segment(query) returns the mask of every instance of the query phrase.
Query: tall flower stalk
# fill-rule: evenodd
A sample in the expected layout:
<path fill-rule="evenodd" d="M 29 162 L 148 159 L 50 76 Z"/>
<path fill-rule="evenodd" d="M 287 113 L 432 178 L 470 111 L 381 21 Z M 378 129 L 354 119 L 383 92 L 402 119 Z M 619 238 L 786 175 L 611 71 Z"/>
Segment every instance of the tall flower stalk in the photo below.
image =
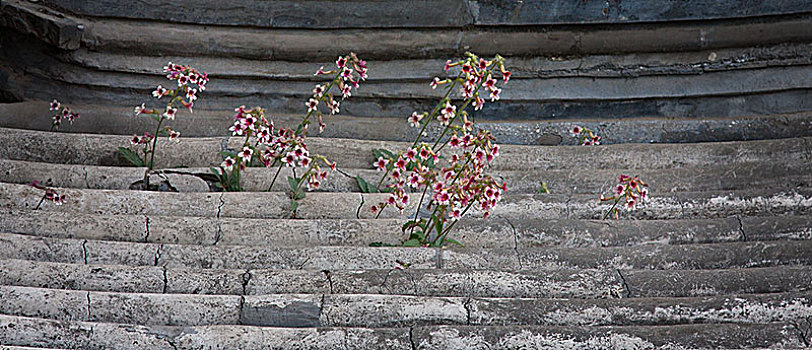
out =
<path fill-rule="evenodd" d="M 304 103 L 307 110 L 299 124 L 292 128 L 275 127 L 273 121 L 266 119 L 263 108 L 258 107 L 247 110 L 244 105 L 237 108 L 234 123 L 230 128 L 232 135 L 245 137 L 242 148 L 235 153 L 229 153 L 219 168 L 210 169 L 219 181 L 218 187 L 228 191 L 241 191 L 241 172 L 248 166 L 262 166 L 277 169 L 267 191 L 272 189 L 282 169 L 286 167 L 291 168 L 293 175 L 288 177 L 288 183 L 290 187 L 291 209 L 295 213 L 299 200 L 305 197 L 305 187 L 309 190 L 317 189 L 328 176 L 328 171 L 336 170 L 336 164 L 328 161 L 324 156 L 309 154 L 305 140 L 309 126 L 316 121 L 320 134 L 326 126 L 324 119 L 325 113 L 332 115 L 339 113 L 340 109 L 339 95 L 342 101 L 351 96 L 353 88 L 357 89 L 360 82 L 367 78 L 366 62 L 358 58 L 353 52 L 348 55 L 337 58 L 336 69 L 325 71 L 323 66 L 313 75 L 318 76 L 324 75 L 333 77 L 329 82 L 317 84 L 314 88 L 312 96 Z M 319 108 L 321 104 L 327 108 L 324 114 Z"/>
<path fill-rule="evenodd" d="M 507 186 L 485 173 L 494 159 L 499 153 L 499 148 L 489 131 L 472 132 L 474 124 L 466 109 L 472 105 L 475 111 L 482 109 L 488 97 L 492 103 L 499 99 L 502 90 L 498 85 L 496 74 L 500 75 L 505 84 L 509 81 L 511 73 L 505 69 L 504 59 L 498 55 L 491 60 L 486 60 L 468 52 L 464 59 L 454 62 L 450 60 L 446 62 L 445 71 L 459 65 L 461 71 L 453 78 L 444 79 L 434 78 L 430 84 L 433 89 L 444 85 L 446 89 L 444 96 L 431 112 L 415 112 L 407 119 L 412 126 L 421 128 L 411 148 L 397 154 L 388 153 L 380 155 L 374 164 L 383 174 L 375 189 L 391 193 L 386 201 L 370 208 L 377 218 L 387 207 L 395 207 L 403 211 L 411 201 L 410 191 L 421 192 L 415 214 L 403 227 L 404 232 L 409 231 L 409 238 L 403 242 L 403 246 L 442 246 L 448 243 L 461 244 L 448 236 L 456 222 L 475 206 L 487 218 L 500 199 Z M 422 137 L 429 126 L 434 120 L 442 128 L 435 143 L 423 142 Z M 462 102 L 458 106 L 449 97 L 458 86 Z M 420 212 L 424 202 L 431 213 L 428 217 L 420 217 Z M 446 163 L 440 163 L 441 153 L 448 145 Z"/>
<path fill-rule="evenodd" d="M 153 133 L 145 132 L 142 136 L 134 135 L 131 139 L 131 148 L 119 147 L 119 153 L 134 166 L 145 167 L 151 170 L 154 168 L 157 145 L 157 141 L 160 136 L 164 136 L 174 141 L 179 141 L 180 133 L 163 124 L 168 121 L 174 120 L 180 107 L 186 108 L 191 113 L 198 94 L 204 91 L 209 80 L 207 74 L 189 66 L 180 65 L 169 62 L 163 69 L 167 79 L 177 83 L 177 87 L 171 89 L 158 85 L 151 95 L 159 100 L 165 97 L 168 101 L 163 109 L 148 109 L 145 104 L 135 107 L 134 111 L 136 116 L 146 115 L 156 121 L 157 125 Z"/>

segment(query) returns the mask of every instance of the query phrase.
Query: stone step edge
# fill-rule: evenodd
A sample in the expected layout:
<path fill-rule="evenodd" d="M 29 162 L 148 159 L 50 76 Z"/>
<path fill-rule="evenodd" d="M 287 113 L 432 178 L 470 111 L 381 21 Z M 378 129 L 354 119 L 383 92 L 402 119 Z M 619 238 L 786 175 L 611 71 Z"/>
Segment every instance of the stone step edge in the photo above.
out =
<path fill-rule="evenodd" d="M 440 270 L 432 269 L 327 271 L 323 270 L 230 269 L 213 269 L 162 267 L 137 267 L 122 265 L 103 265 L 75 263 L 58 263 L 13 259 L 0 259 L 2 284 L 14 286 L 109 292 L 222 295 L 254 295 L 272 292 L 279 294 L 323 294 L 342 293 L 347 294 L 368 293 L 422 296 L 446 296 L 575 298 L 580 299 L 634 297 L 697 297 L 730 294 L 757 294 L 791 292 L 807 292 L 812 290 L 812 267 L 791 265 L 728 269 L 686 270 L 603 269 L 541 268 L 529 270 Z"/>
<path fill-rule="evenodd" d="M 812 241 L 731 242 L 683 245 L 567 248 L 549 247 L 520 249 L 508 246 L 500 249 L 383 247 L 334 247 L 327 246 L 294 248 L 243 246 L 196 246 L 167 244 L 98 241 L 75 239 L 45 238 L 3 233 L 0 237 L 9 247 L 0 251 L 0 257 L 11 259 L 24 259 L 57 262 L 97 264 L 118 264 L 134 266 L 159 266 L 193 268 L 236 269 L 319 269 L 327 270 L 396 269 L 410 266 L 414 268 L 446 270 L 472 269 L 477 270 L 494 269 L 513 270 L 544 267 L 595 268 L 668 270 L 685 270 L 723 268 L 743 268 L 788 265 L 812 265 L 812 258 L 807 253 L 812 247 Z"/>
<path fill-rule="evenodd" d="M 593 164 L 597 167 L 634 168 L 641 167 L 639 160 L 642 156 L 650 159 L 645 168 L 670 168 L 675 164 L 709 164 L 732 161 L 739 157 L 761 160 L 775 159 L 775 154 L 779 152 L 793 160 L 806 160 L 812 136 L 784 139 L 675 144 L 626 144 L 604 145 L 594 147 L 572 146 L 557 147 L 518 145 L 503 145 L 491 168 L 509 170 L 544 169 L 555 168 L 573 168 L 572 164 L 563 160 L 578 158 Z M 0 128 L 0 149 L 4 149 L 0 156 L 7 159 L 38 161 L 52 163 L 56 162 L 107 165 L 123 165 L 126 161 L 118 159 L 117 147 L 129 147 L 131 136 L 72 133 L 60 133 L 8 128 Z M 218 152 L 240 149 L 245 139 L 225 137 L 199 137 L 183 139 L 179 144 L 161 139 L 158 152 L 157 167 L 180 166 L 204 166 L 221 163 L 222 159 Z M 372 150 L 378 148 L 388 149 L 395 152 L 409 147 L 411 143 L 401 142 L 312 137 L 307 139 L 310 151 L 340 162 L 339 165 L 353 167 L 367 167 L 375 160 Z M 60 146 L 60 150 L 82 147 L 91 155 L 71 153 L 75 159 L 55 160 L 51 157 L 44 157 L 41 153 L 56 152 L 51 145 Z M 26 144 L 31 150 L 20 151 L 20 139 L 31 141 Z M 711 162 L 696 159 L 700 154 L 715 161 Z M 731 159 L 731 154 L 738 154 Z M 663 158 L 671 160 L 666 163 Z"/>
<path fill-rule="evenodd" d="M 129 323 L 158 326 L 244 325 L 278 327 L 387 327 L 413 325 L 471 325 L 488 326 L 501 325 L 602 326 L 608 326 L 738 323 L 751 324 L 792 324 L 805 319 L 812 310 L 811 293 L 746 294 L 680 298 L 573 299 L 454 297 L 433 297 L 369 294 L 274 294 L 239 296 L 228 295 L 154 294 L 78 291 L 10 286 L 0 286 L 0 293 L 7 302 L 0 306 L 0 314 L 61 320 Z M 150 305 L 149 310 L 143 310 L 143 304 Z"/>
<path fill-rule="evenodd" d="M 19 210 L 11 210 L 0 213 L 0 231 L 37 237 L 68 238 L 126 242 L 190 244 L 197 245 L 254 245 L 273 241 L 276 245 L 288 247 L 311 246 L 365 246 L 373 242 L 396 244 L 406 237 L 402 229 L 405 219 L 308 219 L 304 221 L 291 221 L 287 219 L 263 219 L 215 218 L 195 216 L 121 215 L 82 214 Z M 512 220 L 498 216 L 489 219 L 463 218 L 454 232 L 469 248 L 491 248 L 504 244 L 504 237 L 513 237 L 515 248 L 564 245 L 570 247 L 601 246 L 625 246 L 645 244 L 694 244 L 739 241 L 805 240 L 812 239 L 812 215 L 761 217 L 744 216 L 720 219 L 690 219 L 650 220 L 638 222 L 621 221 L 610 224 L 597 220 L 536 219 Z M 638 239 L 631 235 L 642 234 Z"/>
<path fill-rule="evenodd" d="M 89 322 L 63 322 L 24 317 L 0 316 L 0 341 L 15 345 L 38 345 L 79 347 L 92 349 L 105 348 L 120 350 L 149 348 L 183 350 L 213 344 L 227 348 L 251 347 L 271 343 L 282 349 L 301 349 L 303 340 L 309 348 L 330 348 L 340 342 L 347 349 L 387 348 L 392 349 L 466 349 L 476 345 L 489 347 L 533 347 L 580 344 L 587 348 L 606 344 L 610 341 L 630 348 L 651 348 L 668 344 L 698 349 L 711 348 L 733 348 L 745 343 L 747 347 L 798 347 L 801 341 L 797 334 L 783 334 L 781 325 L 729 325 L 636 326 L 630 327 L 540 327 L 536 326 L 510 327 L 445 326 L 396 328 L 280 328 L 245 326 L 151 327 L 133 325 Z M 8 331 L 19 326 L 28 332 Z"/>

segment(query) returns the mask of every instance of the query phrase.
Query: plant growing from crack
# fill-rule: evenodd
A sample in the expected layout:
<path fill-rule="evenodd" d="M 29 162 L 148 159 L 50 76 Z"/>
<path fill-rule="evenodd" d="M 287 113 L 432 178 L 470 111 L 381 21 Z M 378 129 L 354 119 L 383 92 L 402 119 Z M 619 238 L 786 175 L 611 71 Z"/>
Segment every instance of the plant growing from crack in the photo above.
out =
<path fill-rule="evenodd" d="M 340 102 L 338 100 L 339 93 L 342 100 L 351 96 L 353 88 L 357 89 L 361 81 L 367 78 L 366 62 L 358 58 L 353 52 L 348 55 L 337 58 L 335 70 L 324 71 L 322 67 L 313 75 L 317 76 L 324 75 L 333 76 L 329 82 L 317 84 L 313 90 L 313 95 L 305 104 L 308 110 L 298 125 L 294 128 L 274 127 L 274 122 L 266 119 L 262 108 L 247 109 L 243 106 L 237 108 L 234 123 L 230 128 L 232 135 L 244 137 L 242 148 L 237 152 L 228 152 L 224 154 L 226 158 L 218 168 L 210 168 L 218 181 L 217 186 L 226 191 L 242 191 L 241 176 L 247 166 L 262 166 L 277 169 L 267 191 L 271 191 L 282 169 L 290 168 L 293 175 L 286 178 L 289 186 L 290 207 L 294 215 L 300 200 L 306 196 L 305 185 L 307 190 L 316 190 L 328 176 L 328 171 L 336 170 L 336 164 L 329 162 L 323 155 L 310 155 L 305 140 L 309 125 L 317 121 L 320 133 L 325 129 L 324 115 L 318 108 L 322 102 L 332 115 L 339 113 Z M 296 168 L 301 169 L 297 176 Z M 325 166 L 327 170 L 322 170 L 321 166 Z"/>
<path fill-rule="evenodd" d="M 378 218 L 387 207 L 395 207 L 402 211 L 410 204 L 412 190 L 420 192 L 414 216 L 402 226 L 403 233 L 409 232 L 408 238 L 402 242 L 402 246 L 443 246 L 447 243 L 462 245 L 448 236 L 457 221 L 475 207 L 487 218 L 500 199 L 503 192 L 507 190 L 506 184 L 498 182 L 485 172 L 499 152 L 499 148 L 490 132 L 483 130 L 472 133 L 474 124 L 465 108 L 471 106 L 476 110 L 482 109 L 486 102 L 483 97 L 486 93 L 492 102 L 499 100 L 501 91 L 495 76 L 499 71 L 504 83 L 508 83 L 511 73 L 505 69 L 503 58 L 498 55 L 491 60 L 486 60 L 468 52 L 464 58 L 455 62 L 449 60 L 444 67 L 447 73 L 452 67 L 461 67 L 455 77 L 446 79 L 434 78 L 430 85 L 433 89 L 445 85 L 445 95 L 431 112 L 414 112 L 409 118 L 409 123 L 421 130 L 410 148 L 397 154 L 379 149 L 374 166 L 384 174 L 374 186 L 361 178 L 357 178 L 360 187 L 371 192 L 390 192 L 387 200 L 372 207 L 372 211 Z M 435 120 L 441 129 L 439 136 L 433 144 L 422 140 L 428 126 Z M 450 95 L 458 87 L 463 101 L 458 105 L 452 102 Z M 423 204 L 430 214 L 421 216 Z M 371 245 L 379 246 L 384 244 L 377 242 Z M 446 156 L 440 156 L 444 149 Z"/>
<path fill-rule="evenodd" d="M 77 113 L 73 112 L 71 108 L 67 105 L 61 103 L 55 99 L 50 103 L 50 111 L 54 111 L 52 118 L 51 131 L 57 131 L 62 124 L 63 120 L 67 120 L 71 125 L 74 120 L 79 118 L 81 116 Z"/>
<path fill-rule="evenodd" d="M 167 79 L 177 83 L 177 87 L 173 89 L 166 88 L 160 85 L 151 94 L 157 99 L 167 98 L 168 102 L 163 109 L 151 109 L 142 104 L 134 108 L 135 116 L 147 115 L 158 123 L 153 133 L 145 132 L 143 136 L 135 135 L 130 140 L 130 148 L 118 147 L 119 154 L 131 164 L 140 167 L 147 167 L 150 171 L 154 168 L 158 137 L 164 136 L 173 141 L 179 142 L 180 132 L 174 130 L 170 127 L 163 125 L 167 121 L 174 120 L 180 106 L 187 108 L 191 114 L 193 106 L 199 92 L 204 91 L 209 80 L 207 74 L 189 66 L 174 64 L 170 61 L 163 69 Z"/>
<path fill-rule="evenodd" d="M 603 220 L 607 219 L 611 214 L 615 214 L 615 219 L 619 219 L 620 208 L 617 206 L 622 202 L 622 206 L 628 211 L 635 210 L 641 204 L 648 200 L 648 184 L 643 181 L 637 176 L 633 177 L 621 174 L 618 178 L 618 184 L 614 187 L 612 197 L 607 197 L 600 195 L 599 203 L 611 202 L 612 206 L 603 216 Z"/>
<path fill-rule="evenodd" d="M 60 195 L 57 191 L 53 189 L 43 185 L 39 181 L 35 181 L 28 185 L 38 189 L 44 191 L 42 197 L 38 203 L 34 210 L 37 210 L 41 208 L 42 204 L 46 201 L 52 202 L 56 205 L 61 205 L 65 203 L 67 197 L 64 194 Z"/>
<path fill-rule="evenodd" d="M 597 135 L 595 131 L 577 125 L 572 128 L 570 132 L 573 136 L 578 138 L 578 142 L 580 145 L 587 146 L 600 145 L 600 141 L 601 137 Z"/>

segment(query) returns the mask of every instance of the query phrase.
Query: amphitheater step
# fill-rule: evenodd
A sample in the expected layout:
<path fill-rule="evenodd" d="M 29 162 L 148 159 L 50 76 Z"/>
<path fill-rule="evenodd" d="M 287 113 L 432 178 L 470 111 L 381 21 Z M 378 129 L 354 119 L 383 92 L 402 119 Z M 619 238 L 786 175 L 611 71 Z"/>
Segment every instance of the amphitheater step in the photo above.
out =
<path fill-rule="evenodd" d="M 804 321 L 812 307 L 808 303 L 809 293 L 770 294 L 680 298 L 583 299 L 475 298 L 457 297 L 428 297 L 356 294 L 284 294 L 248 296 L 221 295 L 147 294 L 71 291 L 23 287 L 0 287 L 0 293 L 6 302 L 0 308 L 0 314 L 69 321 L 129 323 L 150 326 L 250 325 L 269 327 L 399 327 L 421 325 L 482 325 L 499 326 L 522 325 L 568 326 L 612 326 L 735 323 L 739 324 L 768 323 L 791 324 Z"/>
<path fill-rule="evenodd" d="M 78 347 L 86 349 L 141 349 L 145 347 L 160 349 L 225 348 L 256 347 L 271 343 L 279 349 L 298 349 L 302 347 L 321 349 L 333 348 L 339 343 L 343 349 L 367 349 L 371 347 L 397 349 L 463 349 L 478 346 L 512 348 L 576 345 L 591 348 L 609 343 L 626 348 L 648 348 L 665 345 L 687 347 L 695 349 L 749 347 L 796 347 L 802 344 L 797 334 L 782 332 L 783 326 L 778 324 L 721 325 L 573 327 L 521 326 L 495 327 L 461 326 L 394 328 L 284 328 L 240 326 L 154 327 L 109 323 L 81 322 L 65 322 L 26 317 L 0 316 L 0 341 L 13 345 Z"/>
<path fill-rule="evenodd" d="M 307 220 L 220 218 L 185 216 L 113 215 L 16 210 L 9 210 L 0 214 L 0 225 L 6 232 L 44 237 L 166 244 L 276 246 L 294 247 L 309 246 L 366 246 L 373 242 L 395 244 L 406 235 L 402 231 L 403 220 L 381 219 L 329 219 Z M 747 216 L 713 219 L 658 220 L 605 222 L 590 220 L 534 219 L 512 220 L 498 216 L 487 220 L 465 218 L 457 224 L 455 234 L 469 248 L 493 248 L 504 247 L 505 241 L 513 239 L 517 248 L 532 247 L 594 247 L 708 243 L 742 241 L 806 240 L 812 239 L 809 228 L 812 224 L 810 216 L 761 217 Z"/>

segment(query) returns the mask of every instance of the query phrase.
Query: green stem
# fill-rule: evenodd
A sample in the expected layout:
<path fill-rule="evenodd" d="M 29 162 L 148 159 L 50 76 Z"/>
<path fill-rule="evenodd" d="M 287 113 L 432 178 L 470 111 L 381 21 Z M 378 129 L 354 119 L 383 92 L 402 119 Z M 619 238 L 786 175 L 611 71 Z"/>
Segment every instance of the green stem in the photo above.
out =
<path fill-rule="evenodd" d="M 445 239 L 450 232 L 454 225 L 461 220 L 461 219 L 473 205 L 473 204 L 477 202 L 474 200 L 465 208 L 461 214 L 459 219 L 455 221 L 448 227 L 443 231 L 442 235 L 443 239 L 439 242 L 442 243 L 446 240 Z M 436 243 L 437 239 L 435 239 L 435 242 L 432 242 L 432 246 Z M 438 238 L 439 240 L 439 235 Z"/>
<path fill-rule="evenodd" d="M 282 168 L 284 165 L 280 163 L 278 169 L 275 174 L 267 190 L 267 192 L 270 192 L 271 191 L 274 184 L 280 173 Z M 270 167 L 272 167 L 278 163 L 278 159 L 274 159 L 274 161 Z"/>
<path fill-rule="evenodd" d="M 610 209 L 607 211 L 602 220 L 606 220 L 609 214 L 614 210 L 616 206 L 619 202 L 621 198 L 622 197 L 618 196 Z"/>
<path fill-rule="evenodd" d="M 449 87 L 441 100 L 435 107 L 431 114 L 427 117 L 425 122 L 422 127 L 415 141 L 414 142 L 412 147 L 415 147 L 419 142 L 427 126 L 430 122 L 437 114 L 441 108 L 443 102 L 447 100 L 451 92 L 454 88 L 462 75 L 463 71 L 460 71 L 457 76 L 453 79 L 452 83 Z"/>

